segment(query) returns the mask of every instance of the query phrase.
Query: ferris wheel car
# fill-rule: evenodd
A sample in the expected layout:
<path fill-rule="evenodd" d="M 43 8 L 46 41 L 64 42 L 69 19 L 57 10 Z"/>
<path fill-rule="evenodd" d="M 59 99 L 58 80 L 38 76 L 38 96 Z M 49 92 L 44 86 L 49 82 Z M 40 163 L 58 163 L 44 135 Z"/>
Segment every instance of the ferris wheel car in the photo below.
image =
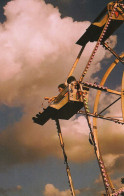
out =
<path fill-rule="evenodd" d="M 77 89 L 77 85 L 72 84 L 68 84 L 70 85 L 64 89 L 55 99 L 42 113 L 37 114 L 35 115 L 37 116 L 32 118 L 35 124 L 36 123 L 42 125 L 43 125 L 50 119 L 54 119 L 52 120 L 59 119 L 63 119 L 67 120 L 69 119 L 80 110 L 83 106 L 84 105 L 83 102 L 82 96 L 80 96 L 80 91 L 81 85 L 80 83 L 80 88 L 78 87 Z"/>
<path fill-rule="evenodd" d="M 99 38 L 100 34 L 101 34 L 104 27 L 110 15 L 112 10 L 115 3 L 116 2 L 110 2 L 103 10 L 94 21 L 88 28 L 86 31 L 76 43 L 77 44 L 82 45 L 80 46 L 85 46 L 89 41 L 92 42 L 97 41 Z M 118 4 L 114 13 L 111 18 L 111 23 L 110 23 L 104 36 L 102 42 L 103 42 L 111 36 L 116 29 L 124 22 L 124 18 L 123 7 L 119 7 L 121 6 Z"/>

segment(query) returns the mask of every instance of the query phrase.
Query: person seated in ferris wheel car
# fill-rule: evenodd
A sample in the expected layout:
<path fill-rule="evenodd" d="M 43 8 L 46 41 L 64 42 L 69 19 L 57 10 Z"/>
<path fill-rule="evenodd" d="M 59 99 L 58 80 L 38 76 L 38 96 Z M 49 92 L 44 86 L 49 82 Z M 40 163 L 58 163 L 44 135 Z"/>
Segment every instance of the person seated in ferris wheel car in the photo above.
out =
<path fill-rule="evenodd" d="M 58 85 L 58 90 L 60 94 L 66 87 L 67 86 L 63 83 Z M 50 103 L 55 100 L 55 98 L 58 96 L 54 96 L 50 98 L 48 97 L 44 97 L 45 100 L 48 100 L 48 103 Z"/>
<path fill-rule="evenodd" d="M 67 80 L 67 83 L 72 85 L 75 86 L 75 87 L 78 91 L 79 88 L 79 85 L 75 77 L 74 76 L 70 76 Z"/>
<path fill-rule="evenodd" d="M 79 89 L 79 86 L 77 82 L 75 77 L 74 76 L 70 76 L 67 80 L 67 84 L 70 85 L 74 87 L 74 85 L 76 89 Z M 62 93 L 67 86 L 63 83 L 62 83 L 58 85 L 58 89 L 59 93 Z M 48 97 L 44 97 L 45 100 L 48 100 L 48 103 L 50 103 L 54 101 L 57 96 L 54 96 L 50 98 Z M 65 95 L 63 96 L 65 96 L 69 93 L 65 93 Z"/>
<path fill-rule="evenodd" d="M 70 76 L 67 80 L 68 85 L 69 84 L 74 83 L 76 82 L 76 78 L 74 76 Z"/>
<path fill-rule="evenodd" d="M 43 108 L 43 113 L 39 112 L 36 116 L 32 118 L 35 124 L 36 123 L 42 125 L 44 125 L 50 118 L 54 120 L 57 118 L 58 119 L 64 119 L 68 120 L 69 119 L 81 109 L 84 105 L 82 98 L 82 96 L 80 96 L 80 86 L 78 82 L 79 81 L 76 81 L 75 77 L 72 76 L 68 78 L 67 83 L 68 81 L 67 85 L 63 84 L 58 85 L 58 89 L 60 93 L 56 96 L 51 98 L 45 97 L 45 99 L 51 104 L 45 108 Z"/>
<path fill-rule="evenodd" d="M 59 84 L 58 87 L 58 91 L 61 93 L 66 87 L 67 86 L 63 83 L 61 84 Z"/>
<path fill-rule="evenodd" d="M 70 76 L 67 80 L 67 82 L 69 86 L 68 89 L 69 87 L 69 94 L 70 96 L 68 97 L 72 96 L 71 99 L 78 100 L 79 102 L 82 93 L 81 92 L 80 86 L 78 82 L 74 76 Z"/>

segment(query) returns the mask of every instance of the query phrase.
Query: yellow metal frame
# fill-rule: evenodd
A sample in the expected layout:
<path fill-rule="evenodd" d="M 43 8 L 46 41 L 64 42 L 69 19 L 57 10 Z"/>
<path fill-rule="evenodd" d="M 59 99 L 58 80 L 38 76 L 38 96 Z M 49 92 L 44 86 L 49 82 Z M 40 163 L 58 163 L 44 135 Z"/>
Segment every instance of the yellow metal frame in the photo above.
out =
<path fill-rule="evenodd" d="M 101 153 L 100 152 L 98 140 L 97 129 L 97 119 L 95 118 L 93 118 L 93 130 L 94 138 L 96 145 L 96 154 L 98 161 L 101 157 Z M 102 86 L 104 85 L 108 77 L 119 61 L 117 58 L 110 66 L 103 77 L 100 84 Z M 101 92 L 99 89 L 97 92 L 95 101 L 94 106 L 94 114 L 97 113 L 99 100 L 100 98 Z M 123 93 L 122 94 L 122 109 L 123 107 L 122 112 L 124 116 L 124 93 Z M 111 181 L 109 176 L 107 176 L 108 178 L 109 183 L 112 190 L 114 189 L 114 187 Z M 122 93 L 123 91 L 124 89 L 124 75 L 123 73 L 122 86 Z M 124 57 L 124 53 L 119 57 L 122 58 Z"/>
<path fill-rule="evenodd" d="M 123 71 L 122 83 L 121 96 L 121 101 L 122 111 L 123 123 L 124 121 L 124 73 Z"/>

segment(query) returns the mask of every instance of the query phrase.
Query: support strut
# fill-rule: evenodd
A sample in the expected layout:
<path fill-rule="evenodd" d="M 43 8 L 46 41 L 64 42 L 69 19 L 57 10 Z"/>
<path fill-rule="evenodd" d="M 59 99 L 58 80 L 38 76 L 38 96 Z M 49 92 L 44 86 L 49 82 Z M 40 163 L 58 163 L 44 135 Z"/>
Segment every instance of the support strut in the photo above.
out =
<path fill-rule="evenodd" d="M 108 44 L 104 42 L 102 42 L 102 45 L 115 56 L 122 64 L 124 64 L 124 60 L 122 60 L 122 59 L 112 48 L 111 49 L 109 45 L 108 47 Z"/>
<path fill-rule="evenodd" d="M 71 193 L 72 196 L 75 196 L 75 192 L 72 180 L 70 169 L 68 163 L 67 156 L 64 148 L 64 144 L 62 134 L 59 121 L 57 118 L 55 121 L 56 122 L 57 130 L 60 142 L 61 147 L 63 152 L 64 160 L 65 165 L 66 163 L 66 170 L 69 184 Z"/>
<path fill-rule="evenodd" d="M 82 46 L 81 50 L 80 50 L 78 55 L 69 73 L 67 79 L 70 77 L 70 75 L 71 77 L 75 69 L 80 58 L 84 49 L 84 46 Z M 67 84 L 67 80 L 66 80 L 65 84 Z"/>

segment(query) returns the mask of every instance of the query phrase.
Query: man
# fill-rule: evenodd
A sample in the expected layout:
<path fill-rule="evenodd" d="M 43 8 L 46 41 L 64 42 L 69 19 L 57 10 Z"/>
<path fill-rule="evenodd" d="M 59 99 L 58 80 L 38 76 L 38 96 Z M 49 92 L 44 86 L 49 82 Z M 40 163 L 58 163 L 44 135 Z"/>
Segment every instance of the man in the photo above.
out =
<path fill-rule="evenodd" d="M 76 81 L 76 78 L 73 76 L 71 76 L 67 79 L 67 83 L 70 84 L 75 81 Z"/>
<path fill-rule="evenodd" d="M 66 87 L 67 86 L 63 83 L 59 85 L 58 86 L 58 91 L 61 93 Z"/>

